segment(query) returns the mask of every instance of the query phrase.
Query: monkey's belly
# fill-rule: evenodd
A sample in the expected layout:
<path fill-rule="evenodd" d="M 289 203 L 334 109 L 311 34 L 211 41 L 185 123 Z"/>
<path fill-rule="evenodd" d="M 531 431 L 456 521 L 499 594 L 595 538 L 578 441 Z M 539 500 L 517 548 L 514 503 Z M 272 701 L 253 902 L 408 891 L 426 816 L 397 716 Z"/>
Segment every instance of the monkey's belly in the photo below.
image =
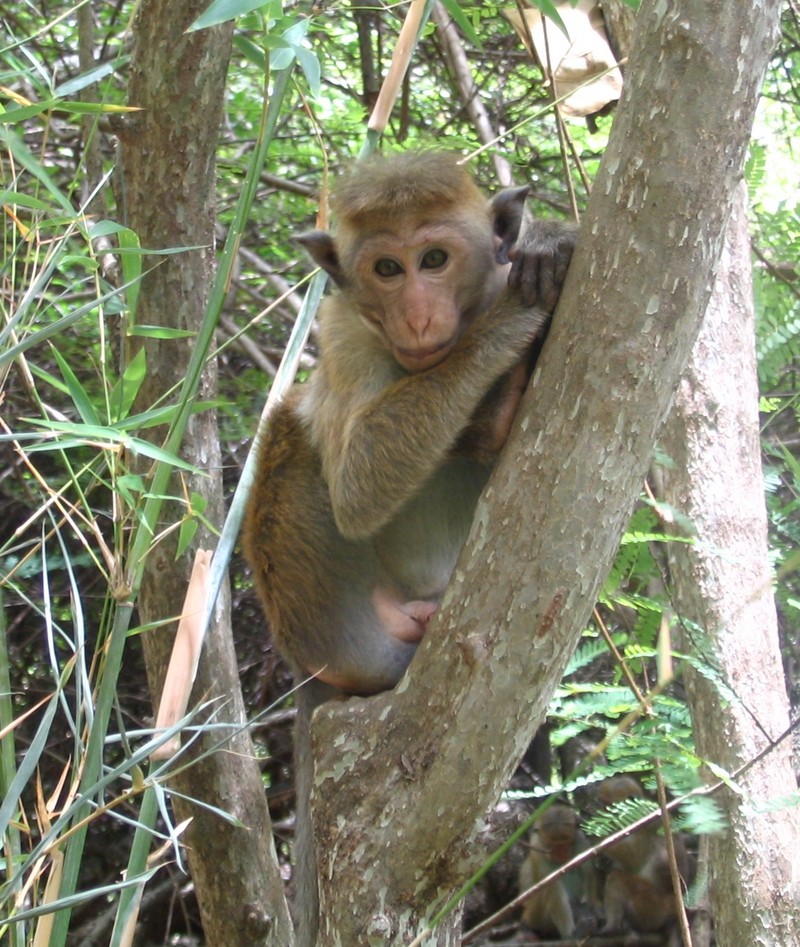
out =
<path fill-rule="evenodd" d="M 387 576 L 409 600 L 438 600 L 447 585 L 470 529 L 478 499 L 488 477 L 488 469 L 481 464 L 464 458 L 452 458 L 428 480 L 420 492 L 405 504 L 395 518 L 372 540 L 376 555 Z"/>

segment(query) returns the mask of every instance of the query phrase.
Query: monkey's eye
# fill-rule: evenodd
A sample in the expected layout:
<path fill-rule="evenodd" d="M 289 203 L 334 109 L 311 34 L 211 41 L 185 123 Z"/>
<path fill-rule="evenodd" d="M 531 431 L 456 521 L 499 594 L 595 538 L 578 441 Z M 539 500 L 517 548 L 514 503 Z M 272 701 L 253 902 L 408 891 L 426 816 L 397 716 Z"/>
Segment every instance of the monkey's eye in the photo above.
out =
<path fill-rule="evenodd" d="M 427 251 L 423 256 L 421 262 L 421 268 L 428 269 L 437 269 L 441 267 L 447 262 L 448 258 L 447 252 L 439 248 L 434 248 Z"/>
<path fill-rule="evenodd" d="M 383 278 L 388 278 L 396 276 L 403 272 L 401 265 L 395 260 L 388 258 L 381 258 L 376 261 L 374 265 L 374 270 L 377 275 Z"/>

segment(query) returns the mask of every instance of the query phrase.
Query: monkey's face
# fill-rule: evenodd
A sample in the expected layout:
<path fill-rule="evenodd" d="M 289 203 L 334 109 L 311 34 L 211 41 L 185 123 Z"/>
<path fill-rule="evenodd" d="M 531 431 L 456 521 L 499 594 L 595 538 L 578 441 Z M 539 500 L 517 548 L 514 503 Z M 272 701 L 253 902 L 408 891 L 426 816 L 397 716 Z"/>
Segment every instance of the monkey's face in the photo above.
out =
<path fill-rule="evenodd" d="M 395 359 L 405 370 L 414 373 L 434 367 L 447 357 L 476 313 L 490 305 L 502 289 L 505 269 L 498 267 L 490 222 L 485 217 L 459 218 L 388 229 L 385 225 L 361 234 L 341 256 L 345 276 L 344 288 L 369 328 L 380 337 Z"/>

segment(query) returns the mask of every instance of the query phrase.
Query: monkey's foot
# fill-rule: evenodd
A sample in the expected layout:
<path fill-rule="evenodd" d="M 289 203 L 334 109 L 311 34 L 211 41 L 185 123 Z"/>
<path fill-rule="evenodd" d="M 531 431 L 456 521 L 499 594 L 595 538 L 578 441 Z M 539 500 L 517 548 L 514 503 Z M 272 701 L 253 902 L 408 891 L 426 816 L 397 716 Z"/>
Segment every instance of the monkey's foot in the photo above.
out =
<path fill-rule="evenodd" d="M 403 601 L 393 592 L 385 588 L 376 588 L 372 596 L 374 605 L 378 618 L 386 633 L 393 637 L 405 642 L 412 643 L 419 642 L 422 638 L 429 622 L 438 607 L 438 602 L 419 600 Z"/>

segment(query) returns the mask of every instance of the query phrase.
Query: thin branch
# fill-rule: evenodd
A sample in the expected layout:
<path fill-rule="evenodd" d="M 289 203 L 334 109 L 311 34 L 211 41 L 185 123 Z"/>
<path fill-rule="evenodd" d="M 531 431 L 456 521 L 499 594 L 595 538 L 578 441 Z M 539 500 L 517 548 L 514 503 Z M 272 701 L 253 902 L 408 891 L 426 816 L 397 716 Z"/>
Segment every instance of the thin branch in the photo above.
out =
<path fill-rule="evenodd" d="M 487 144 L 498 140 L 498 131 L 492 124 L 489 114 L 480 97 L 478 88 L 474 80 L 465 51 L 454 22 L 441 3 L 437 2 L 434 7 L 432 18 L 436 24 L 459 91 L 460 96 L 475 127 L 479 140 Z M 510 163 L 504 156 L 494 151 L 492 156 L 498 180 L 505 188 L 514 182 Z"/>

